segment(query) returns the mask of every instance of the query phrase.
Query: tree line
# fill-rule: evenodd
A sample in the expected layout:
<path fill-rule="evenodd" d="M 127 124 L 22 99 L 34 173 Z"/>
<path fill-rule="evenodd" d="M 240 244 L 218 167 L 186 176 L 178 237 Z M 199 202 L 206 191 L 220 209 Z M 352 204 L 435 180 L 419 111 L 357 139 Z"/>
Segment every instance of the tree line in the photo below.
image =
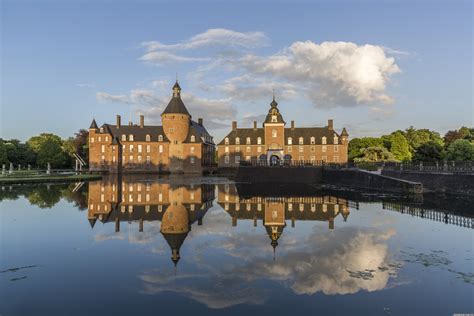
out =
<path fill-rule="evenodd" d="M 474 128 L 462 127 L 456 130 L 450 130 L 442 137 L 438 132 L 427 129 L 417 129 L 412 126 L 404 130 L 397 130 L 388 135 L 384 135 L 380 137 L 370 137 L 354 138 L 349 142 L 348 151 L 349 161 L 356 162 L 371 162 L 388 161 L 399 162 L 403 161 L 428 162 L 432 162 L 445 160 L 454 161 L 467 161 L 474 160 Z"/>
<path fill-rule="evenodd" d="M 46 168 L 48 163 L 54 168 L 69 168 L 74 166 L 74 153 L 78 154 L 86 161 L 88 161 L 88 137 L 89 131 L 81 129 L 71 137 L 64 139 L 54 134 L 48 133 L 41 133 L 40 135 L 34 136 L 25 142 L 22 142 L 16 139 L 5 140 L 0 138 L 0 164 L 5 164 L 9 169 L 9 164 L 13 163 L 15 169 L 20 165 L 24 168 L 29 165 L 33 168 Z"/>

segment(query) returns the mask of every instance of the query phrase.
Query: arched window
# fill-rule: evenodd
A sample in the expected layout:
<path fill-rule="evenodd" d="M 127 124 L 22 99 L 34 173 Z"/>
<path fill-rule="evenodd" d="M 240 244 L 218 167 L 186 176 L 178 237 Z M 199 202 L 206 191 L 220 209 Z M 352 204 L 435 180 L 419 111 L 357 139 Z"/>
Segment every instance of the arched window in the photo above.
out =
<path fill-rule="evenodd" d="M 134 139 L 133 134 L 130 134 L 129 137 L 129 141 L 133 141 Z"/>
<path fill-rule="evenodd" d="M 304 142 L 304 141 L 303 137 L 299 137 L 299 143 L 301 146 Z"/>
<path fill-rule="evenodd" d="M 225 140 L 225 144 L 229 144 L 229 138 L 226 137 Z"/>
<path fill-rule="evenodd" d="M 311 144 L 315 144 L 315 137 L 311 137 L 310 140 L 310 142 Z"/>
<path fill-rule="evenodd" d="M 240 139 L 241 138 L 237 137 L 236 136 L 235 141 L 236 144 L 240 144 Z"/>
<path fill-rule="evenodd" d="M 195 142 L 195 135 L 191 135 L 191 142 Z"/>
<path fill-rule="evenodd" d="M 278 130 L 274 129 L 272 131 L 272 137 L 277 137 L 277 131 Z"/>
<path fill-rule="evenodd" d="M 150 140 L 150 135 L 146 135 L 146 141 L 149 142 Z"/>
<path fill-rule="evenodd" d="M 288 145 L 292 145 L 292 139 L 290 136 L 288 139 Z"/>
<path fill-rule="evenodd" d="M 121 141 L 126 141 L 126 136 L 124 133 L 121 138 L 123 140 Z"/>
<path fill-rule="evenodd" d="M 334 144 L 338 144 L 338 136 L 334 136 Z"/>
<path fill-rule="evenodd" d="M 246 140 L 246 144 L 251 144 L 251 140 L 250 137 L 247 137 Z"/>
<path fill-rule="evenodd" d="M 258 137 L 257 140 L 257 144 L 261 145 L 259 144 L 263 143 L 261 141 L 261 137 Z"/>
<path fill-rule="evenodd" d="M 163 136 L 161 135 L 158 136 L 158 141 L 163 141 Z"/>
<path fill-rule="evenodd" d="M 326 144 L 327 142 L 327 140 L 325 136 L 323 136 L 322 139 L 322 144 Z"/>

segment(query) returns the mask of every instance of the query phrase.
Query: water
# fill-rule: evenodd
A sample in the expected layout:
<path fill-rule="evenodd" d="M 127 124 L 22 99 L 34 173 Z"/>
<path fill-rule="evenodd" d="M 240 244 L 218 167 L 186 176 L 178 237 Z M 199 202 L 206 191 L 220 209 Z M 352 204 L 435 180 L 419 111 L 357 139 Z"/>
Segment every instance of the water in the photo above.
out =
<path fill-rule="evenodd" d="M 357 192 L 325 191 L 307 187 L 237 185 L 230 180 L 219 178 L 172 178 L 111 177 L 100 181 L 67 185 L 6 186 L 1 189 L 0 315 L 153 315 L 166 313 L 203 315 L 212 314 L 239 315 L 283 315 L 299 313 L 329 315 L 448 315 L 474 312 L 473 223 L 472 201 L 467 198 L 446 198 L 428 195 L 411 197 L 381 196 Z"/>

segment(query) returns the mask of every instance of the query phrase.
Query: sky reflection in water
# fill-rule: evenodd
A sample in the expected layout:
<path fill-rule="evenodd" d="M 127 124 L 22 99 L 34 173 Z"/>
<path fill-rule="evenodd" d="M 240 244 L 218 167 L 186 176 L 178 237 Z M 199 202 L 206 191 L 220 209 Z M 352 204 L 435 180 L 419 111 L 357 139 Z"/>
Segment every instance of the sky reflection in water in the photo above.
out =
<path fill-rule="evenodd" d="M 306 187 L 265 187 L 237 184 L 225 179 L 209 178 L 153 178 L 125 177 L 110 177 L 78 187 L 74 184 L 3 187 L 1 207 L 2 234 L 0 270 L 1 301 L 0 314 L 11 315 L 40 314 L 153 314 L 157 312 L 212 314 L 240 314 L 247 312 L 266 314 L 286 314 L 295 312 L 370 315 L 445 314 L 473 312 L 472 212 L 470 199 L 461 198 L 376 196 L 351 192 L 322 191 Z"/>

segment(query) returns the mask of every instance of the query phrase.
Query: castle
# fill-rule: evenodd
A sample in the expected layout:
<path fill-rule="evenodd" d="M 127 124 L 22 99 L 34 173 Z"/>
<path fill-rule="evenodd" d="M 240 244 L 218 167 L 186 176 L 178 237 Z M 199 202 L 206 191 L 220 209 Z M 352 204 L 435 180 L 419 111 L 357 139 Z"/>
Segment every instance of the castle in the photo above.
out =
<path fill-rule="evenodd" d="M 121 172 L 146 172 L 169 173 L 204 173 L 214 164 L 215 146 L 213 139 L 204 126 L 201 117 L 197 122 L 193 121 L 191 116 L 181 98 L 181 88 L 177 81 L 173 87 L 173 94 L 169 103 L 161 115 L 162 126 L 145 125 L 144 116 L 140 114 L 140 120 L 138 125 L 131 122 L 127 125 L 121 125 L 121 117 L 117 114 L 116 125 L 104 124 L 99 128 L 94 118 L 89 129 L 89 170 L 114 173 Z"/>
<path fill-rule="evenodd" d="M 273 165 L 295 161 L 306 164 L 314 164 L 318 162 L 333 163 L 346 163 L 348 159 L 347 150 L 348 152 L 349 135 L 344 127 L 340 134 L 334 131 L 333 120 L 328 120 L 328 125 L 324 127 L 296 128 L 293 120 L 291 123 L 291 127 L 287 128 L 274 97 L 262 128 L 257 128 L 257 121 L 253 122 L 253 128 L 237 128 L 237 122 L 232 122 L 232 129 L 218 145 L 218 168 L 237 167 L 241 161 L 253 161 Z"/>

